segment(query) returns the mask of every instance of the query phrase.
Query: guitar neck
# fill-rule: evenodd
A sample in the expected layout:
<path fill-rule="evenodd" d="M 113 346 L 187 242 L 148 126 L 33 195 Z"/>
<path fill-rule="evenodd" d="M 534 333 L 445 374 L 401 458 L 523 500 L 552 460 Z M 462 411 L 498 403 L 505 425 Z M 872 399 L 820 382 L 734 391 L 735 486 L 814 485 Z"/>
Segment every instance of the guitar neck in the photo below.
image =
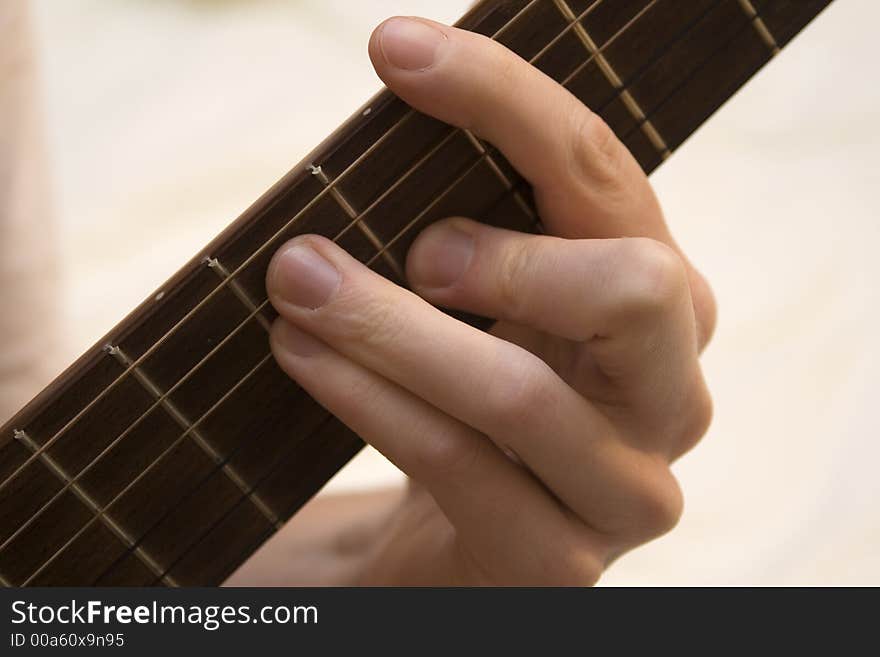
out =
<path fill-rule="evenodd" d="M 386 90 L 376 96 L 163 286 L 0 430 L 0 582 L 9 585 L 206 585 L 219 583 L 326 483 L 362 447 L 362 441 L 280 372 L 269 355 L 267 329 L 274 316 L 262 281 L 276 247 L 298 234 L 317 233 L 335 240 L 361 261 L 402 286 L 405 252 L 421 229 L 440 218 L 458 214 L 519 231 L 541 230 L 528 185 L 494 148 L 472 135 L 415 112 Z M 496 38 L 565 86 L 606 120 L 649 174 L 831 1 L 826 0 L 485 0 L 468 13 L 459 25 Z M 491 325 L 485 318 L 459 316 L 480 329 Z"/>

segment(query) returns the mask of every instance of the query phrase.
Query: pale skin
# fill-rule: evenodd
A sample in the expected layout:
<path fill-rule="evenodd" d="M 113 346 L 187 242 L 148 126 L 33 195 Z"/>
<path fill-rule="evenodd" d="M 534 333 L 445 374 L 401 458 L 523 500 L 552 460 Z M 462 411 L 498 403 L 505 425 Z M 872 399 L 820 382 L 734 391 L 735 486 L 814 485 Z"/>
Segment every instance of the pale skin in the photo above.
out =
<path fill-rule="evenodd" d="M 378 27 L 370 42 L 370 56 L 380 77 L 396 93 L 419 110 L 472 131 L 496 145 L 533 186 L 547 236 L 524 235 L 453 217 L 429 228 L 414 243 L 405 266 L 412 293 L 377 276 L 325 238 L 305 235 L 285 245 L 276 255 L 266 276 L 270 299 L 280 315 L 270 338 L 277 362 L 297 382 L 411 478 L 406 491 L 316 501 L 231 578 L 229 584 L 592 585 L 618 556 L 672 529 L 682 514 L 683 496 L 669 466 L 695 445 L 710 425 L 711 404 L 698 361 L 715 325 L 715 305 L 710 289 L 673 240 L 654 193 L 637 163 L 602 121 L 557 84 L 502 47 L 482 37 L 424 20 L 395 18 Z M 488 335 L 450 318 L 434 306 L 462 309 L 500 320 Z"/>
<path fill-rule="evenodd" d="M 392 90 L 421 111 L 470 130 L 496 145 L 533 185 L 546 236 L 526 235 L 480 225 L 466 218 L 450 218 L 426 230 L 412 247 L 405 265 L 412 293 L 374 274 L 326 239 L 307 235 L 285 245 L 275 256 L 266 279 L 271 301 L 281 316 L 272 329 L 271 346 L 278 363 L 292 378 L 410 477 L 406 489 L 320 498 L 311 503 L 230 578 L 229 585 L 592 585 L 618 556 L 670 530 L 681 516 L 683 496 L 669 466 L 695 445 L 710 424 L 711 405 L 698 360 L 715 327 L 715 304 L 708 285 L 674 242 L 653 191 L 637 163 L 602 122 L 563 89 L 499 45 L 478 36 L 421 19 L 392 19 L 375 30 L 369 52 L 378 74 Z M 19 312 L 0 314 L 0 337 L 9 348 L 0 353 L 0 409 L 10 412 L 48 378 L 39 372 L 45 355 L 30 347 L 33 338 L 45 345 L 52 322 L 46 320 L 51 279 L 45 272 L 44 207 L 35 135 L 31 135 L 30 67 L 6 66 L 0 137 L 5 125 L 16 139 L 0 140 L 3 179 L 0 277 L 18 284 L 3 286 L 0 304 Z M 488 335 L 450 318 L 435 306 L 463 309 L 500 320 Z M 19 35 L 20 2 L 1 10 L 0 36 Z M 27 51 L 23 38 L 0 38 L 5 64 Z"/>

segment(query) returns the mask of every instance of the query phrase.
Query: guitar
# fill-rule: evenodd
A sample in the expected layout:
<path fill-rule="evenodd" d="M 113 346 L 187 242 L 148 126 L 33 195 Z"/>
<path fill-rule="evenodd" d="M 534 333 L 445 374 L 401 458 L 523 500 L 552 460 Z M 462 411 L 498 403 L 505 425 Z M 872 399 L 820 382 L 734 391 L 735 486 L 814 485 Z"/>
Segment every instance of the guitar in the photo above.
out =
<path fill-rule="evenodd" d="M 542 230 L 528 186 L 496 149 L 473 134 L 419 114 L 383 90 L 25 408 L 0 430 L 0 583 L 7 585 L 212 585 L 223 581 L 360 450 L 364 443 L 281 373 L 270 356 L 266 332 L 275 316 L 263 284 L 268 263 L 278 246 L 297 234 L 318 233 L 336 241 L 358 259 L 393 281 L 405 286 L 402 263 L 415 236 L 429 223 L 454 214 L 515 230 L 536 232 Z M 558 81 L 604 118 L 649 174 L 831 2 L 827 0 L 483 0 L 457 24 L 496 39 Z M 458 314 L 463 321 L 487 329 L 491 320 Z"/>

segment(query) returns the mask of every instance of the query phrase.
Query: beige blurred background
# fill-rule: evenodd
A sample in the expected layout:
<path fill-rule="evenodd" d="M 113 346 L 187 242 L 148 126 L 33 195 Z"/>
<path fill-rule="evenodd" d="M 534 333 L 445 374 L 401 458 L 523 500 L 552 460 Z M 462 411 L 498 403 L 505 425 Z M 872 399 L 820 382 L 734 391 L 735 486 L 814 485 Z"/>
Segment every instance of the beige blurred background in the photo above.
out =
<path fill-rule="evenodd" d="M 653 177 L 675 233 L 713 283 L 722 308 L 719 331 L 704 360 L 716 401 L 716 420 L 705 442 L 677 466 L 687 499 L 687 511 L 678 530 L 618 562 L 605 578 L 605 584 L 880 584 L 880 422 L 877 418 L 880 300 L 878 169 L 880 88 L 874 67 L 880 4 L 869 0 L 839 0 Z M 470 0 L 253 0 L 33 0 L 48 132 L 63 284 L 63 340 L 58 370 L 101 336 L 282 175 L 380 86 L 365 55 L 371 27 L 390 14 L 419 14 L 451 22 Z M 336 491 L 383 485 L 401 478 L 377 453 L 367 451 L 330 484 Z"/>

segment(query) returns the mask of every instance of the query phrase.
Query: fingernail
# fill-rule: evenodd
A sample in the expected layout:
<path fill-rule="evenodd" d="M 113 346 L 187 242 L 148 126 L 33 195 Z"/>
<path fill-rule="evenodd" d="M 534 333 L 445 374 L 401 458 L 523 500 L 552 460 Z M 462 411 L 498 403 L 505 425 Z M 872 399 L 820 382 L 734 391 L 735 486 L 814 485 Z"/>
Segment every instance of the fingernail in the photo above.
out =
<path fill-rule="evenodd" d="M 406 18 L 394 18 L 389 20 L 383 25 L 380 37 L 380 47 L 386 59 L 391 65 L 404 70 L 415 71 L 428 68 L 434 63 L 437 51 L 442 42 L 448 38 L 442 32 L 426 23 L 418 20 Z"/>
<path fill-rule="evenodd" d="M 411 276 L 415 285 L 425 288 L 448 288 L 461 277 L 470 265 L 474 250 L 473 238 L 468 234 L 450 225 L 442 225 L 429 228 L 418 240 L 414 249 Z"/>
<path fill-rule="evenodd" d="M 278 256 L 274 266 L 272 285 L 279 298 L 292 305 L 316 310 L 326 304 L 339 286 L 341 277 L 337 269 L 310 247 L 300 244 L 294 244 Z"/>
<path fill-rule="evenodd" d="M 282 320 L 279 320 L 279 324 L 275 328 L 274 336 L 277 347 L 289 354 L 300 357 L 309 357 L 325 351 L 326 347 L 322 342 L 309 334 Z"/>

